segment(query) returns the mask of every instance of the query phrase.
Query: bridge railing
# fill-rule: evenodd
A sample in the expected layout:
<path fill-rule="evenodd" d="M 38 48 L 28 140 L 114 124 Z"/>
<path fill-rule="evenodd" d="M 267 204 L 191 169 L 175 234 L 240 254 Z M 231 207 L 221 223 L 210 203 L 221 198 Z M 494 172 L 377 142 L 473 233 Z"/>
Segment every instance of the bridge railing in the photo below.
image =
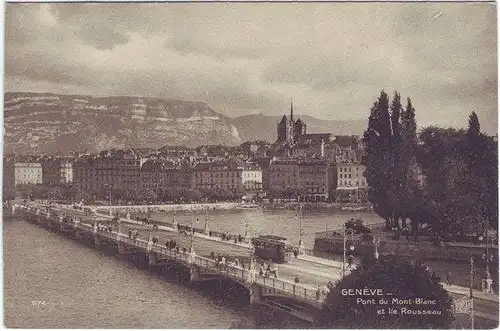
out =
<path fill-rule="evenodd" d="M 196 256 L 194 260 L 195 264 L 208 269 L 217 273 L 224 274 L 243 280 L 248 279 L 249 271 L 246 269 L 239 266 L 235 266 L 219 263 L 211 259 L 200 256 Z"/>
<path fill-rule="evenodd" d="M 158 253 L 185 261 L 189 261 L 199 266 L 207 268 L 215 273 L 224 274 L 234 278 L 240 279 L 245 281 L 249 279 L 249 270 L 241 267 L 218 263 L 211 259 L 195 255 L 192 261 L 189 253 L 181 252 L 177 252 L 177 250 L 168 248 L 159 244 L 152 245 L 146 240 L 129 238 L 124 234 L 113 231 L 98 230 L 98 234 L 107 238 L 120 241 Z M 290 295 L 298 299 L 302 299 L 314 304 L 319 305 L 325 300 L 325 294 L 317 289 L 312 287 L 277 278 L 256 276 L 256 282 L 261 285 L 268 288 L 272 288 L 276 291 L 285 294 Z M 72 224 L 76 224 L 76 227 L 89 232 L 95 231 L 93 225 L 79 222 L 77 223 L 73 220 Z M 21 208 L 25 210 L 32 211 L 31 209 L 25 208 Z M 53 216 L 54 214 L 51 210 Z"/>
<path fill-rule="evenodd" d="M 180 251 L 178 253 L 176 249 L 171 249 L 165 246 L 159 244 L 155 244 L 151 246 L 151 251 L 178 259 L 185 261 L 188 261 L 189 255 L 189 253 L 187 253 Z M 146 249 L 148 244 L 148 243 L 144 241 L 146 244 Z"/>
<path fill-rule="evenodd" d="M 291 295 L 296 298 L 305 300 L 314 304 L 319 305 L 323 302 L 326 296 L 322 291 L 317 292 L 319 289 L 308 286 L 281 279 L 269 277 L 265 277 L 259 276 L 256 281 L 260 284 L 266 286 L 264 287 L 273 288 L 276 292 L 281 292 L 285 294 Z"/>

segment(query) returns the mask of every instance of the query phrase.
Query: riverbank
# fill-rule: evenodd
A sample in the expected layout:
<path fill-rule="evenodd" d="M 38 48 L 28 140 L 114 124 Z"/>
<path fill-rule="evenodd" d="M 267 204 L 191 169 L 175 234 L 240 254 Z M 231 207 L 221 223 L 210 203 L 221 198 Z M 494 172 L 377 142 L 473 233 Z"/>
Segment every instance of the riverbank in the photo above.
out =
<path fill-rule="evenodd" d="M 216 210 L 245 209 L 281 210 L 296 210 L 300 205 L 304 211 L 327 211 L 340 210 L 348 212 L 372 211 L 372 207 L 368 204 L 333 203 L 321 202 L 287 202 L 269 203 L 247 204 L 236 202 L 218 202 L 216 203 L 197 203 L 175 204 L 138 205 L 118 205 L 110 206 L 105 204 L 97 205 L 86 205 L 86 207 L 99 210 L 109 210 L 110 207 L 113 211 L 118 210 L 122 212 L 129 210 L 156 211 L 162 212 L 179 211 L 193 211 Z"/>
<path fill-rule="evenodd" d="M 172 204 L 150 205 L 128 205 L 108 206 L 90 205 L 84 206 L 101 212 L 107 211 L 110 209 L 114 212 L 126 213 L 128 211 L 156 212 L 188 211 L 221 210 L 225 210 L 234 209 L 238 208 L 241 204 L 240 203 L 224 202 L 219 203 L 203 203 L 181 204 Z"/>
<path fill-rule="evenodd" d="M 272 210 L 276 209 L 295 210 L 302 205 L 302 209 L 308 211 L 326 211 L 339 210 L 351 212 L 372 211 L 372 206 L 369 204 L 343 203 L 326 202 L 276 202 L 272 203 L 262 203 L 258 205 L 264 209 L 268 209 Z"/>

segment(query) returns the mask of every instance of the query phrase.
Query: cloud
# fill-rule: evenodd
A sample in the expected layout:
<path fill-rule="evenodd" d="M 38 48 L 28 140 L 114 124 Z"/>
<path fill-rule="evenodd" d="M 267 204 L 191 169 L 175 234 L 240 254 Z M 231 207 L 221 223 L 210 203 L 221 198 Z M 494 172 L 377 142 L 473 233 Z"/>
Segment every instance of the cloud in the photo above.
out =
<path fill-rule="evenodd" d="M 411 97 L 417 111 L 419 125 L 466 126 L 468 113 L 477 110 L 483 128 L 491 133 L 497 131 L 497 57 L 496 10 L 493 4 L 421 3 L 260 3 L 100 3 L 6 4 L 5 86 L 7 91 L 41 91 L 103 95 L 138 95 L 204 101 L 223 114 L 233 116 L 255 113 L 278 115 L 288 110 L 289 97 L 293 97 L 297 112 L 325 119 L 351 119 L 366 118 L 371 105 L 381 89 L 401 92 L 403 97 Z"/>

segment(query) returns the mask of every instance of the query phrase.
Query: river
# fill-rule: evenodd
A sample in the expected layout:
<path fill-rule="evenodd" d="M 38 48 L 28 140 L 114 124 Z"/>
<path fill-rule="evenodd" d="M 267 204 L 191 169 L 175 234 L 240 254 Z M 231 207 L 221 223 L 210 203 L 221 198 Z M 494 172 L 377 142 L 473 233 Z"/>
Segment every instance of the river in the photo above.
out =
<path fill-rule="evenodd" d="M 22 221 L 3 220 L 4 252 L 4 320 L 7 327 L 12 328 L 192 328 L 229 328 L 234 321 L 249 326 L 255 326 L 254 314 L 245 300 L 238 298 L 231 298 L 208 288 L 186 284 L 179 278 L 171 274 L 164 276 L 158 272 L 154 273 L 129 261 L 119 259 L 110 253 L 100 252 L 75 241 L 48 231 L 38 226 Z"/>
<path fill-rule="evenodd" d="M 231 210 L 191 211 L 164 212 L 160 213 L 156 212 L 150 213 L 150 217 L 155 220 L 163 220 L 171 223 L 175 219 L 178 223 L 190 225 L 193 221 L 196 228 L 203 228 L 205 223 L 205 218 L 208 218 L 208 225 L 211 230 L 244 235 L 246 228 L 246 223 L 248 222 L 247 234 L 251 236 L 268 234 L 286 237 L 291 244 L 297 244 L 299 240 L 300 218 L 296 218 L 296 212 L 292 210 L 273 210 L 251 209 L 235 209 Z M 324 211 L 317 211 L 303 210 L 301 221 L 303 232 L 303 243 L 306 248 L 312 249 L 314 244 L 314 239 L 315 233 L 342 227 L 344 222 L 353 217 L 364 219 L 365 224 L 370 224 L 384 222 L 381 218 L 372 211 L 348 211 L 344 210 Z"/>

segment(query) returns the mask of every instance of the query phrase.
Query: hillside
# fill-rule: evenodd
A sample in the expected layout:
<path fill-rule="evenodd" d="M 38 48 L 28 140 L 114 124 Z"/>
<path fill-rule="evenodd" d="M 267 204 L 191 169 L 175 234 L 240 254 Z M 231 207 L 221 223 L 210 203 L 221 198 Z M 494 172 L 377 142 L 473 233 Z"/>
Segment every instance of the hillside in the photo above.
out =
<path fill-rule="evenodd" d="M 131 97 L 109 97 L 97 98 L 89 96 L 78 96 L 32 93 L 5 93 L 4 114 L 4 124 L 5 128 L 4 147 L 6 153 L 52 153 L 85 150 L 93 152 L 111 148 L 120 148 L 147 147 L 158 148 L 167 144 L 193 147 L 203 144 L 237 145 L 241 143 L 237 128 L 232 124 L 231 119 L 219 114 L 204 103 L 178 100 Z"/>
<path fill-rule="evenodd" d="M 166 145 L 183 145 L 189 147 L 195 147 L 201 145 L 221 145 L 234 146 L 250 140 L 266 140 L 273 143 L 276 139 L 276 124 L 282 116 L 251 115 L 235 118 L 231 118 L 221 115 L 204 103 L 169 99 L 144 98 L 127 96 L 107 97 L 97 97 L 78 95 L 62 95 L 46 93 L 32 93 L 17 92 L 5 93 L 4 114 L 4 153 L 21 153 L 51 154 L 85 150 L 92 152 L 113 148 L 159 148 Z M 365 121 L 327 121 L 298 115 L 306 123 L 308 133 L 327 132 L 337 135 L 362 134 L 366 126 Z"/>

